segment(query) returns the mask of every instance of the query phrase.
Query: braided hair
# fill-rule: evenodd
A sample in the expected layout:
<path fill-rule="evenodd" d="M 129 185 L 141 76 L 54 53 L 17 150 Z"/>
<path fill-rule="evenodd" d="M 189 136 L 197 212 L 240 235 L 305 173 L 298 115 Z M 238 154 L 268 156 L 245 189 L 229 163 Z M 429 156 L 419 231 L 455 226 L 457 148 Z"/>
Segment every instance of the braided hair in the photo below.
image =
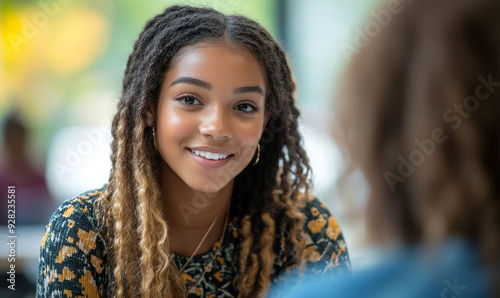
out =
<path fill-rule="evenodd" d="M 300 267 L 303 262 L 303 242 L 301 235 L 304 218 L 298 207 L 301 194 L 309 193 L 311 169 L 298 132 L 298 112 L 294 97 L 295 85 L 286 55 L 281 47 L 265 29 L 257 23 L 245 17 L 237 15 L 225 15 L 213 9 L 184 6 L 172 6 L 149 21 L 140 35 L 128 60 L 123 80 L 122 92 L 117 112 L 112 121 L 112 168 L 106 190 L 97 202 L 101 214 L 100 221 L 109 246 L 108 277 L 108 292 L 109 296 L 146 297 L 181 297 L 186 295 L 186 289 L 172 260 L 168 236 L 168 225 L 162 211 L 163 197 L 160 185 L 159 171 L 160 157 L 155 149 L 151 128 L 146 123 L 147 111 L 151 106 L 156 107 L 163 78 L 179 51 L 184 47 L 202 42 L 228 43 L 241 46 L 255 56 L 265 71 L 266 83 L 265 109 L 270 118 L 260 140 L 262 150 L 259 164 L 245 168 L 235 179 L 230 215 L 238 220 L 240 238 L 238 272 L 233 283 L 241 298 L 263 296 L 270 285 L 270 278 L 276 256 L 279 251 L 291 252 L 292 258 L 287 261 L 289 267 Z M 288 234 L 283 243 L 278 240 L 284 233 Z"/>

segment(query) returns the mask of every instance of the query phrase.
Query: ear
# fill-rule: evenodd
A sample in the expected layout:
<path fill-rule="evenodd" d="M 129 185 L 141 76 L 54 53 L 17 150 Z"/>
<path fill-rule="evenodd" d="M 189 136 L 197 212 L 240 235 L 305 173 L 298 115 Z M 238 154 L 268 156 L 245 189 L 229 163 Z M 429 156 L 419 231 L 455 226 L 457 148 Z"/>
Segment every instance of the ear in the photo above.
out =
<path fill-rule="evenodd" d="M 152 108 L 151 107 L 147 110 L 146 117 L 146 123 L 149 127 L 153 127 L 154 126 L 155 114 Z"/>

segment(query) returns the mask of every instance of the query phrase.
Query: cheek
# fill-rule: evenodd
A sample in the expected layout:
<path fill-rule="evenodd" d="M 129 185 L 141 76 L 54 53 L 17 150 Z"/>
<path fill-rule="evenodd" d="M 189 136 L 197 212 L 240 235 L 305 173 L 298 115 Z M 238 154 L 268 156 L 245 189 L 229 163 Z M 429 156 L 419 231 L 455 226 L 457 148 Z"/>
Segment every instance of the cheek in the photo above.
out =
<path fill-rule="evenodd" d="M 187 116 L 172 109 L 169 109 L 167 105 L 163 110 L 159 111 L 157 121 L 157 128 L 156 126 L 159 141 L 164 144 L 169 142 L 169 145 L 174 145 L 175 143 L 180 141 L 192 132 L 196 127 L 196 123 L 195 119 L 191 119 Z"/>
<path fill-rule="evenodd" d="M 168 128 L 172 127 L 172 128 L 181 126 L 186 123 L 183 120 L 182 114 L 177 112 L 171 107 L 169 105 L 165 105 L 158 115 L 158 124 L 163 127 Z"/>
<path fill-rule="evenodd" d="M 262 132 L 262 125 L 254 125 L 249 127 L 245 127 L 238 130 L 238 137 L 240 145 L 245 154 L 248 154 L 250 159 L 252 158 L 257 145 L 259 142 Z"/>

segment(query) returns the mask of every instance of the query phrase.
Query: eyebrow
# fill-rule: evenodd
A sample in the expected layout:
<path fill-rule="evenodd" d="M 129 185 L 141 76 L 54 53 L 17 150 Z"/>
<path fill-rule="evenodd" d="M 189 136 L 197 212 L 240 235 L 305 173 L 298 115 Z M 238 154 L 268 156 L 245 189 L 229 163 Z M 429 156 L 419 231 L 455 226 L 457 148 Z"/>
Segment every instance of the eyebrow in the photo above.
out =
<path fill-rule="evenodd" d="M 190 84 L 204 89 L 211 90 L 213 86 L 209 83 L 195 78 L 189 77 L 179 77 L 170 84 L 170 86 L 171 86 L 182 83 Z M 233 94 L 258 93 L 261 95 L 264 95 L 264 90 L 259 86 L 247 86 L 245 87 L 240 87 L 236 88 L 233 92 Z"/>
<path fill-rule="evenodd" d="M 247 87 L 240 87 L 235 89 L 233 93 L 236 94 L 253 93 L 253 92 L 258 93 L 261 95 L 264 95 L 264 91 L 263 90 L 260 86 L 249 86 Z"/>
<path fill-rule="evenodd" d="M 170 86 L 171 86 L 182 83 L 190 84 L 204 89 L 211 90 L 212 88 L 211 84 L 207 82 L 195 78 L 189 77 L 179 77 L 170 84 Z"/>

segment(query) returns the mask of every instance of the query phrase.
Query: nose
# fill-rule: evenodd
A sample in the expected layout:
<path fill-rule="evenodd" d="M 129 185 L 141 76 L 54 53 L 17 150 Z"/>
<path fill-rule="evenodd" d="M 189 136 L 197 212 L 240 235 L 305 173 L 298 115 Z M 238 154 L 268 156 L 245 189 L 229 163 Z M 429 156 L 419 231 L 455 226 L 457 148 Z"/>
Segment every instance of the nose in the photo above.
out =
<path fill-rule="evenodd" d="M 206 110 L 202 117 L 199 130 L 202 135 L 210 137 L 217 141 L 228 139 L 232 137 L 232 130 L 230 122 L 230 116 L 225 113 L 223 108 L 218 107 L 214 107 Z"/>

